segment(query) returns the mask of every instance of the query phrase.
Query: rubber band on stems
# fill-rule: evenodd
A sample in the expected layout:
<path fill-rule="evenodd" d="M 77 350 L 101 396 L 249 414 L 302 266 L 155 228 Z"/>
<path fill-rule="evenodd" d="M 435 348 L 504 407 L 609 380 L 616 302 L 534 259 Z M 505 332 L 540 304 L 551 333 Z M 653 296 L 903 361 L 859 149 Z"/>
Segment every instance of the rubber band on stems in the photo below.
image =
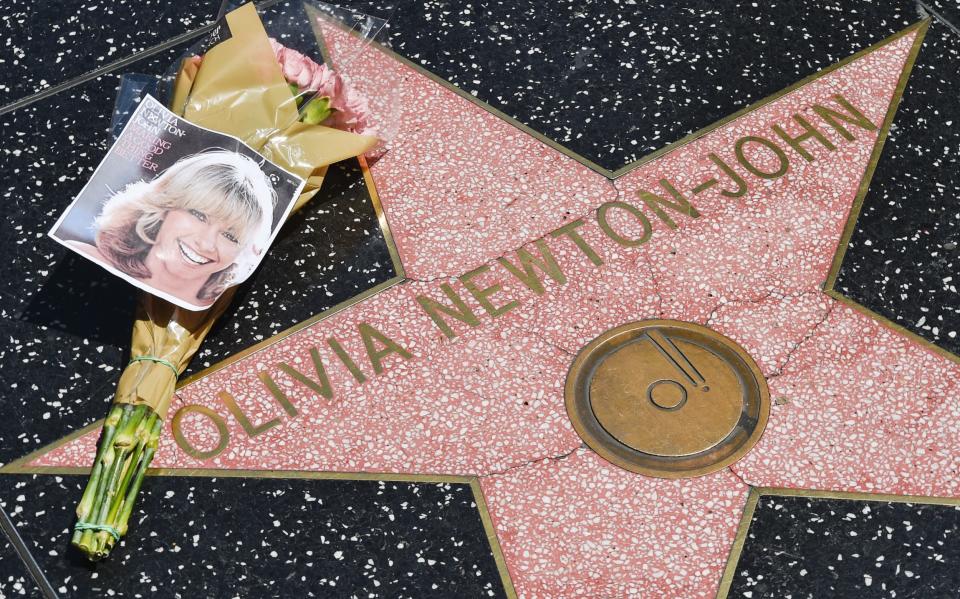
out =
<path fill-rule="evenodd" d="M 169 361 L 158 357 L 146 355 L 133 357 L 129 364 L 142 361 L 149 361 L 164 365 L 170 369 L 175 374 L 175 378 L 179 378 L 179 373 L 175 365 Z"/>
<path fill-rule="evenodd" d="M 78 521 L 75 525 L 75 530 L 85 530 L 106 531 L 117 541 L 119 541 L 121 536 L 118 530 L 112 526 L 104 524 L 95 524 Z"/>

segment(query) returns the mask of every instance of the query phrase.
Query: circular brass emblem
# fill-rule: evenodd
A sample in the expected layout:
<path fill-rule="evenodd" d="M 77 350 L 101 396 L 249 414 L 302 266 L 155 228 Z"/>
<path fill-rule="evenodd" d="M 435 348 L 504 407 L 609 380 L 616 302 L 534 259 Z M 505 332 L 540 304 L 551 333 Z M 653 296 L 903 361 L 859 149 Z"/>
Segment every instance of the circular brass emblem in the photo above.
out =
<path fill-rule="evenodd" d="M 735 342 L 701 325 L 672 320 L 648 320 L 625 325 L 605 332 L 582 349 L 572 364 L 565 385 L 566 410 L 577 432 L 594 451 L 618 466 L 647 475 L 668 478 L 693 477 L 716 471 L 738 460 L 754 446 L 764 430 L 769 412 L 769 393 L 764 377 L 753 360 Z"/>

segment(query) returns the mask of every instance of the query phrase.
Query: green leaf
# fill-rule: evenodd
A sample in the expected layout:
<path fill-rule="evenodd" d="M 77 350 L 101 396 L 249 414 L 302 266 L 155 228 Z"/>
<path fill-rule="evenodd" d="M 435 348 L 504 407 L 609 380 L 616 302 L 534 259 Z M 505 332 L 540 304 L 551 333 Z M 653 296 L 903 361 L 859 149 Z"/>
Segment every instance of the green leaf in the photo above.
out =
<path fill-rule="evenodd" d="M 332 111 L 330 107 L 330 98 L 324 95 L 323 97 L 315 98 L 308 103 L 303 113 L 302 122 L 312 125 L 318 125 L 331 115 Z"/>

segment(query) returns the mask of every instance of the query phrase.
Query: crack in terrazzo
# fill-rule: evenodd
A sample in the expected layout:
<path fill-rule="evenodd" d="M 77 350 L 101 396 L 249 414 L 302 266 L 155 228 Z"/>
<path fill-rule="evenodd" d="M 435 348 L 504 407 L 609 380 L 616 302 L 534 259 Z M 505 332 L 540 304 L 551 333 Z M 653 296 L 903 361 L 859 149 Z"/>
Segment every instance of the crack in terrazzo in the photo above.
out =
<path fill-rule="evenodd" d="M 743 475 L 742 475 L 734 469 L 737 464 L 730 464 L 726 469 L 731 474 L 745 486 L 751 489 L 755 486 L 748 482 Z"/>
<path fill-rule="evenodd" d="M 817 331 L 829 318 L 839 304 L 835 301 L 831 301 L 822 317 L 815 323 L 810 328 L 804 336 L 787 353 L 783 361 L 779 367 L 769 374 L 765 375 L 767 380 L 769 381 L 783 375 L 785 370 L 792 360 L 799 349 L 814 336 Z M 806 293 L 820 293 L 811 291 Z"/>
<path fill-rule="evenodd" d="M 430 284 L 440 281 L 454 282 L 458 276 L 454 275 L 444 274 L 424 278 L 408 275 L 404 279 L 403 284 L 407 285 L 415 283 Z"/>
<path fill-rule="evenodd" d="M 558 462 L 566 459 L 578 452 L 585 449 L 589 449 L 585 442 L 582 442 L 570 450 L 558 455 L 547 456 L 526 460 L 516 465 L 500 470 L 494 470 L 483 473 L 478 473 L 477 476 L 482 479 L 497 476 L 504 476 L 529 467 L 539 464 L 544 464 L 550 462 Z"/>
<path fill-rule="evenodd" d="M 576 357 L 578 351 L 568 349 L 547 338 L 541 333 L 537 331 L 531 330 L 521 326 L 517 323 L 504 323 L 501 328 L 508 329 L 512 329 L 522 334 L 527 335 L 540 342 L 554 349 L 571 358 Z"/>
<path fill-rule="evenodd" d="M 775 288 L 771 288 L 766 292 L 757 297 L 729 300 L 721 299 L 709 313 L 705 321 L 705 325 L 709 326 L 719 310 L 729 306 L 742 306 L 756 304 L 760 304 L 776 295 L 778 300 L 784 300 L 790 298 L 798 298 L 812 292 L 804 292 L 796 294 L 786 294 Z"/>

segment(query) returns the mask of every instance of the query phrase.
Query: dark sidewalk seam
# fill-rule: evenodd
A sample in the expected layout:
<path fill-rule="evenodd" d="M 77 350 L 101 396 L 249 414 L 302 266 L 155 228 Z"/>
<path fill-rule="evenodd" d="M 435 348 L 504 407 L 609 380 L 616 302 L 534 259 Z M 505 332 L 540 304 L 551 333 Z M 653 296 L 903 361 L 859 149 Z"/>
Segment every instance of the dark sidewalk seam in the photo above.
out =
<path fill-rule="evenodd" d="M 40 589 L 45 599 L 59 599 L 52 586 L 31 553 L 11 520 L 3 508 L 0 506 L 0 528 L 5 534 L 32 577 Z"/>
<path fill-rule="evenodd" d="M 185 32 L 140 52 L 125 57 L 88 72 L 19 99 L 0 107 L 0 116 L 57 94 L 63 91 L 84 83 L 138 61 L 160 53 L 186 41 L 199 37 L 211 31 L 217 23 L 214 21 L 198 28 Z M 283 0 L 270 0 L 257 5 L 262 8 L 266 8 Z"/>
<path fill-rule="evenodd" d="M 959 27 L 943 15 L 921 0 L 917 0 L 917 4 L 920 9 L 926 12 L 931 16 L 949 29 L 950 29 L 953 34 L 960 36 L 960 27 Z"/>

